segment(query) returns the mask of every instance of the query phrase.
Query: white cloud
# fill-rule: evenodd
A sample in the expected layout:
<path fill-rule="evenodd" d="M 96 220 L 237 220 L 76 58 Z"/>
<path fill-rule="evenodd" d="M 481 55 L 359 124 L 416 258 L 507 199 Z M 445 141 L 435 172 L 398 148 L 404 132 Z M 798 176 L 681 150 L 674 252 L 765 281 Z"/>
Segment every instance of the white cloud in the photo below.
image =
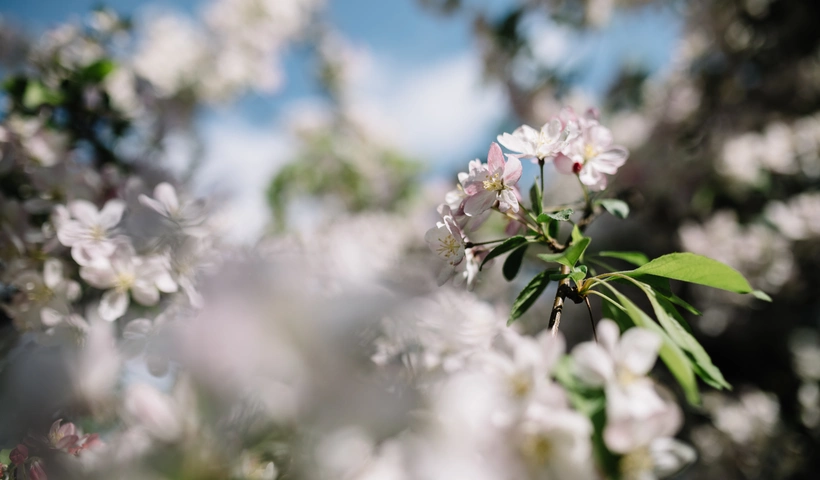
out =
<path fill-rule="evenodd" d="M 351 86 L 350 98 L 355 114 L 370 130 L 408 153 L 439 164 L 465 165 L 475 151 L 481 151 L 495 138 L 497 125 L 507 112 L 502 89 L 483 85 L 480 60 L 471 54 L 461 54 L 446 61 L 423 65 L 403 64 L 383 56 L 369 54 L 365 49 L 358 48 L 360 60 L 356 62 L 350 78 Z M 271 218 L 264 192 L 276 170 L 292 156 L 296 143 L 287 133 L 286 121 L 278 120 L 267 125 L 256 125 L 232 115 L 215 115 L 204 124 L 205 159 L 196 179 L 197 192 L 213 197 L 215 193 L 227 195 L 229 200 L 222 202 L 221 216 L 224 220 L 229 238 L 238 241 L 251 241 L 259 236 Z M 318 104 L 315 99 L 294 99 L 282 112 L 285 120 L 298 112 L 314 111 Z"/>

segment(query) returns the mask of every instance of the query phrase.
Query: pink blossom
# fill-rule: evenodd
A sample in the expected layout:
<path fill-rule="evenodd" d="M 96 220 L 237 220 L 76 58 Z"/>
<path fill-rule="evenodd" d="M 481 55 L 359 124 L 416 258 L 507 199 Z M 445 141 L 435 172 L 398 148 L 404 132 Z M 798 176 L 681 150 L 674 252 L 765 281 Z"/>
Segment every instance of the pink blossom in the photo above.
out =
<path fill-rule="evenodd" d="M 79 439 L 75 425 L 70 422 L 61 425 L 62 419 L 57 419 L 52 425 L 48 437 L 49 442 L 52 447 L 59 450 L 67 450 L 75 446 Z"/>
<path fill-rule="evenodd" d="M 47 480 L 47 476 L 42 466 L 42 462 L 36 459 L 31 465 L 29 471 L 29 476 L 31 480 Z"/>
<path fill-rule="evenodd" d="M 28 448 L 22 444 L 18 444 L 15 449 L 10 452 L 9 457 L 10 461 L 15 465 L 19 465 L 25 462 L 28 457 Z"/>
<path fill-rule="evenodd" d="M 579 119 L 580 133 L 555 159 L 555 167 L 560 173 L 577 175 L 582 183 L 597 191 L 603 190 L 607 184 L 607 175 L 613 175 L 625 162 L 629 155 L 628 149 L 614 144 L 611 131 L 598 123 L 596 112 L 589 112 L 586 116 Z"/>
<path fill-rule="evenodd" d="M 469 216 L 477 216 L 490 209 L 497 199 L 499 210 L 503 212 L 510 210 L 517 213 L 519 209 L 519 203 L 515 193 L 514 188 L 521 176 L 522 167 L 518 158 L 509 155 L 506 162 L 500 147 L 497 143 L 492 143 L 488 155 L 488 163 L 479 167 L 471 168 L 469 178 L 465 179 L 464 190 L 467 196 L 463 205 L 464 213 Z"/>

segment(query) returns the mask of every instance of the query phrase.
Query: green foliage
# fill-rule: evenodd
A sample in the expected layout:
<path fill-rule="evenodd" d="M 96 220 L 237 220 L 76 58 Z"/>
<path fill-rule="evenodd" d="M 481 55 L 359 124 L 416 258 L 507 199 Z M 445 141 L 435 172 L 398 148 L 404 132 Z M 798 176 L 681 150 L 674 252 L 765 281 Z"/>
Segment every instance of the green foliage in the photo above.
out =
<path fill-rule="evenodd" d="M 537 177 L 529 192 L 530 199 L 532 207 L 532 212 L 536 215 L 539 220 L 536 220 L 540 223 L 546 223 L 539 219 L 542 212 L 542 193 L 540 189 L 540 185 Z"/>
<path fill-rule="evenodd" d="M 486 263 L 490 260 L 515 249 L 532 241 L 533 239 L 519 235 L 509 238 L 491 250 L 482 262 L 479 268 L 480 271 Z"/>
<path fill-rule="evenodd" d="M 518 274 L 528 247 L 528 243 L 516 249 L 508 256 L 503 265 L 502 272 L 505 278 L 509 281 L 513 280 Z"/>
<path fill-rule="evenodd" d="M 630 211 L 629 207 L 627 203 L 621 200 L 615 199 L 601 199 L 594 202 L 600 205 L 608 212 L 614 216 L 618 218 L 624 219 L 628 217 Z"/>
<path fill-rule="evenodd" d="M 568 246 L 563 252 L 550 254 L 539 254 L 538 257 L 547 262 L 554 262 L 572 268 L 583 255 L 591 240 L 590 238 L 584 237 Z"/>
<path fill-rule="evenodd" d="M 629 252 L 607 251 L 602 251 L 597 253 L 599 256 L 619 259 L 639 267 L 649 262 L 649 258 L 644 254 L 640 252 Z"/>
<path fill-rule="evenodd" d="M 570 217 L 574 212 L 572 208 L 568 208 L 555 212 L 545 212 L 538 215 L 537 220 L 540 223 L 545 223 L 552 219 L 558 221 L 569 221 Z"/>
<path fill-rule="evenodd" d="M 622 272 L 626 275 L 637 278 L 643 275 L 651 275 L 688 282 L 739 293 L 752 293 L 753 289 L 746 279 L 736 270 L 718 261 L 702 256 L 691 253 L 671 253 L 657 258 L 629 272 Z"/>
<path fill-rule="evenodd" d="M 507 324 L 508 326 L 512 324 L 532 306 L 548 285 L 550 281 L 550 275 L 557 271 L 553 269 L 544 271 L 535 276 L 519 294 L 513 303 L 511 312 Z"/>

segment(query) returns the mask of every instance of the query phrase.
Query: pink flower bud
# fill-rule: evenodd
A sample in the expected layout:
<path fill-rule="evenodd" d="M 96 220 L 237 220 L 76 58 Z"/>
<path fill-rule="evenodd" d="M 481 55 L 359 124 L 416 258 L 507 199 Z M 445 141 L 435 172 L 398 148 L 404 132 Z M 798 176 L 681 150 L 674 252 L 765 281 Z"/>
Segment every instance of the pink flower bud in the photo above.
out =
<path fill-rule="evenodd" d="M 42 466 L 42 462 L 36 459 L 32 464 L 29 470 L 29 475 L 31 480 L 47 480 L 47 476 Z"/>
<path fill-rule="evenodd" d="M 28 448 L 22 444 L 18 444 L 15 449 L 10 452 L 9 457 L 10 461 L 15 465 L 19 465 L 25 462 L 28 457 Z"/>

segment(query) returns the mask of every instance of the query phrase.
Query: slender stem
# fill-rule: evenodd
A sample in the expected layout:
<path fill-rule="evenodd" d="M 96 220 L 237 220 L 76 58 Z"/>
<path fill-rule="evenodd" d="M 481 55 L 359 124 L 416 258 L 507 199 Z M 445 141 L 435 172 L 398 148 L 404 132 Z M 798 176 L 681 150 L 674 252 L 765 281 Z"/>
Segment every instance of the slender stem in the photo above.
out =
<path fill-rule="evenodd" d="M 590 302 L 588 296 L 585 296 L 584 299 L 586 304 L 588 308 L 589 316 L 592 328 L 593 334 L 594 339 L 596 343 L 598 342 L 596 328 L 594 320 Z"/>
<path fill-rule="evenodd" d="M 543 212 L 543 207 L 544 185 L 544 161 L 543 159 L 539 159 L 540 175 L 540 184 L 541 198 L 540 198 L 542 210 Z"/>
<path fill-rule="evenodd" d="M 591 209 L 591 205 L 590 196 L 587 187 L 581 181 L 579 176 L 576 176 L 582 189 L 584 197 L 584 199 L 587 209 Z"/>

